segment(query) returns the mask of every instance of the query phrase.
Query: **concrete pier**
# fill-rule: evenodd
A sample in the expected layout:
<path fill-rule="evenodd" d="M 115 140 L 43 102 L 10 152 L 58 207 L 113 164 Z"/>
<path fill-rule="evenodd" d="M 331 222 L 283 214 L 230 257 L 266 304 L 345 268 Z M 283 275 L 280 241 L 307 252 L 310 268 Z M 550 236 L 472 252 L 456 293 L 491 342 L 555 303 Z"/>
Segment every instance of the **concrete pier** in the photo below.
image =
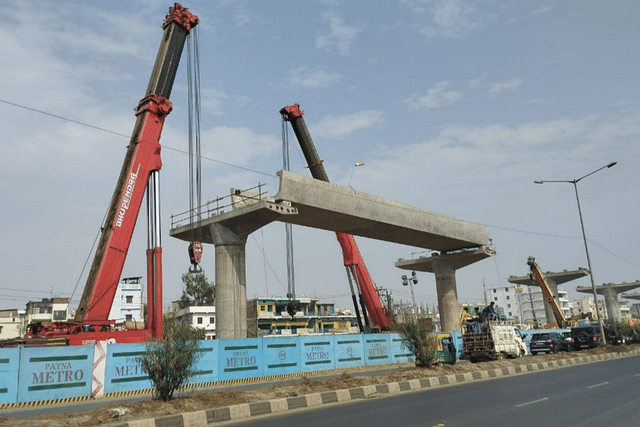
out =
<path fill-rule="evenodd" d="M 557 272 L 545 272 L 544 274 L 554 298 L 558 299 L 558 285 L 589 275 L 589 270 L 584 268 L 578 268 L 577 270 Z M 529 275 L 525 276 L 511 276 L 507 279 L 510 283 L 529 286 L 538 286 L 537 282 Z M 545 308 L 546 322 L 549 323 L 555 322 L 555 317 L 553 310 L 549 304 L 545 303 Z"/>
<path fill-rule="evenodd" d="M 444 252 L 432 254 L 428 257 L 421 257 L 409 260 L 401 259 L 396 262 L 395 266 L 401 269 L 435 273 L 435 278 L 441 329 L 443 331 L 459 331 L 460 308 L 459 307 L 455 274 L 456 270 L 484 259 L 495 255 L 495 251 L 489 247 L 483 246 L 476 249 L 466 250 L 450 253 Z"/>
<path fill-rule="evenodd" d="M 289 223 L 418 247 L 446 252 L 462 251 L 483 246 L 488 242 L 488 231 L 487 227 L 427 211 L 286 171 L 279 171 L 280 187 L 277 194 L 272 198 L 232 189 L 231 212 L 225 212 L 221 210 L 207 211 L 207 217 L 200 219 L 197 231 L 201 242 L 216 245 L 216 297 L 217 337 L 222 338 L 246 338 L 246 297 L 245 244 L 249 234 L 274 221 Z M 170 236 L 189 242 L 193 233 L 189 225 L 179 225 L 170 229 Z M 443 283 L 453 282 L 453 296 L 458 303 L 455 291 L 455 279 L 448 270 L 449 264 L 445 263 L 437 267 Z M 450 284 L 443 288 L 443 295 L 450 292 Z M 461 256 L 451 253 L 451 261 Z M 444 304 L 449 304 L 450 295 Z"/>
<path fill-rule="evenodd" d="M 618 298 L 618 294 L 640 287 L 640 281 L 634 281 L 636 282 L 628 283 L 624 282 L 619 284 L 607 283 L 600 286 L 596 286 L 596 293 L 604 296 L 608 319 L 619 322 L 621 319 L 621 313 Z M 592 294 L 593 291 L 592 287 L 580 287 L 576 287 L 576 291 L 583 293 L 587 293 Z"/>

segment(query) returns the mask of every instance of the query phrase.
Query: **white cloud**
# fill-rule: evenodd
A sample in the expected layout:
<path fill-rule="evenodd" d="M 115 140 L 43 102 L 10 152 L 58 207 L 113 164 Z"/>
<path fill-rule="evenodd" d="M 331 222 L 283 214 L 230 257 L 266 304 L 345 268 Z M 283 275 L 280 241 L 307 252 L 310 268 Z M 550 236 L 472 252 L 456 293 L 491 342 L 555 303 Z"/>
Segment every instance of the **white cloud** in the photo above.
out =
<path fill-rule="evenodd" d="M 323 14 L 323 19 L 328 22 L 329 26 L 328 33 L 316 37 L 316 48 L 330 51 L 334 49 L 338 51 L 339 54 L 343 56 L 348 54 L 352 44 L 360 33 L 365 30 L 361 27 L 352 26 L 345 23 L 343 18 L 334 12 L 330 11 Z"/>
<path fill-rule="evenodd" d="M 326 138 L 341 139 L 354 133 L 359 130 L 371 128 L 379 126 L 384 122 L 384 115 L 382 111 L 376 110 L 367 110 L 358 112 L 350 115 L 336 116 L 331 115 L 325 117 L 318 122 L 310 126 L 312 134 L 320 138 Z"/>
<path fill-rule="evenodd" d="M 411 110 L 424 109 L 434 109 L 452 105 L 456 102 L 463 98 L 462 92 L 456 91 L 449 91 L 445 89 L 452 84 L 448 81 L 442 81 L 444 82 L 439 82 L 432 88 L 428 90 L 426 95 L 414 94 L 402 101 L 408 105 Z"/>
<path fill-rule="evenodd" d="M 207 130 L 202 133 L 201 138 L 204 147 L 211 147 L 210 152 L 203 150 L 203 156 L 216 159 L 222 159 L 227 163 L 238 165 L 246 165 L 251 159 L 269 154 L 280 149 L 281 141 L 274 135 L 269 134 L 261 135 L 254 133 L 251 129 L 243 127 L 234 128 L 225 126 L 219 126 Z"/>
<path fill-rule="evenodd" d="M 510 91 L 514 90 L 518 88 L 523 84 L 523 80 L 518 78 L 514 78 L 507 81 L 502 82 L 498 82 L 492 83 L 488 91 L 491 94 L 498 94 L 506 91 Z"/>
<path fill-rule="evenodd" d="M 429 39 L 440 38 L 462 38 L 476 31 L 484 26 L 489 17 L 487 13 L 475 7 L 474 3 L 461 0 L 404 0 L 400 3 L 406 5 L 411 9 L 413 13 L 422 18 L 422 15 L 427 15 L 430 21 L 425 24 L 422 21 L 419 25 L 419 32 Z"/>
<path fill-rule="evenodd" d="M 286 82 L 285 86 L 295 86 L 307 89 L 315 89 L 328 87 L 333 83 L 341 79 L 341 75 L 336 73 L 331 73 L 322 68 L 310 69 L 302 67 L 290 71 Z"/>

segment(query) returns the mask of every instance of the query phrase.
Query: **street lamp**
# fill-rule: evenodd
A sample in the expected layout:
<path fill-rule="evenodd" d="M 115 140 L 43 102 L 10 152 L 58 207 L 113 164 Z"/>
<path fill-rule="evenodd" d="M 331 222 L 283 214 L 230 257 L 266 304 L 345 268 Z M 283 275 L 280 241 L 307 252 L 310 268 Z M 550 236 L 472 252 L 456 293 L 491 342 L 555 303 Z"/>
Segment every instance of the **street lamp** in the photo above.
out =
<path fill-rule="evenodd" d="M 592 291 L 594 298 L 596 316 L 599 326 L 603 343 L 606 343 L 606 340 L 602 320 L 599 313 L 597 295 L 595 283 L 593 275 L 593 270 L 591 265 L 584 225 L 578 193 L 577 183 L 583 179 L 603 169 L 612 167 L 618 163 L 614 161 L 597 169 L 579 178 L 571 180 L 535 180 L 534 184 L 542 184 L 548 182 L 556 182 L 573 184 L 575 192 L 581 227 L 587 260 L 590 276 Z"/>
<path fill-rule="evenodd" d="M 412 271 L 411 276 L 411 278 L 407 278 L 406 274 L 401 276 L 403 285 L 404 286 L 410 285 L 411 292 L 413 305 L 413 310 L 415 314 L 416 321 L 418 321 L 418 314 L 417 310 L 415 297 L 414 292 L 413 285 L 418 283 L 418 281 L 417 276 L 415 271 Z"/>

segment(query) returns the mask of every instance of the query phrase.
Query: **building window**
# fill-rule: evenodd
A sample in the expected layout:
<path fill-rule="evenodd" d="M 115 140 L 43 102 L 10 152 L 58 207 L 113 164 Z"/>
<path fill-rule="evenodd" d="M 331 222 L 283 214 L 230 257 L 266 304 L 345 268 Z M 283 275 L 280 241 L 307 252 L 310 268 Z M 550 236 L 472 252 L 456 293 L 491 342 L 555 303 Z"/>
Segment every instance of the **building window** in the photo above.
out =
<path fill-rule="evenodd" d="M 510 298 L 510 297 L 508 294 L 506 297 L 506 300 L 509 300 Z"/>
<path fill-rule="evenodd" d="M 497 289 L 493 289 L 493 293 L 497 293 Z"/>
<path fill-rule="evenodd" d="M 505 288 L 505 292 L 509 292 L 509 288 Z"/>
<path fill-rule="evenodd" d="M 260 311 L 262 312 L 266 311 L 266 307 L 265 305 L 261 305 L 260 307 Z"/>
<path fill-rule="evenodd" d="M 126 317 L 125 321 L 126 320 L 128 322 L 133 320 L 132 316 L 131 314 L 127 314 Z"/>
<path fill-rule="evenodd" d="M 494 300 L 497 301 L 498 301 L 498 297 L 494 297 Z"/>
<path fill-rule="evenodd" d="M 203 323 L 203 319 L 202 317 L 198 317 L 197 320 L 197 324 L 201 324 Z"/>
<path fill-rule="evenodd" d="M 133 296 L 129 295 L 127 295 L 126 298 L 126 303 L 128 304 L 132 304 L 133 302 Z"/>
<path fill-rule="evenodd" d="M 214 324 L 215 320 L 215 319 L 214 317 L 210 317 L 209 319 L 209 323 L 212 324 Z"/>
<path fill-rule="evenodd" d="M 510 308 L 511 308 L 511 304 L 507 304 L 507 307 Z"/>
<path fill-rule="evenodd" d="M 56 321 L 62 321 L 66 320 L 66 311 L 64 310 L 55 310 L 53 314 L 53 320 Z"/>

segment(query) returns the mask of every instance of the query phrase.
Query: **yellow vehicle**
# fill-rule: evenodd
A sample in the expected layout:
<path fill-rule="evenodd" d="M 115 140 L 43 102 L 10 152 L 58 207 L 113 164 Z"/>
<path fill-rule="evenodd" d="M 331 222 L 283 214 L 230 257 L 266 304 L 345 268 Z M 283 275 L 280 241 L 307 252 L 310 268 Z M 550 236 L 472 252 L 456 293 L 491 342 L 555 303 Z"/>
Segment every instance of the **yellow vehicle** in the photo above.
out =
<path fill-rule="evenodd" d="M 449 333 L 437 333 L 437 340 L 436 361 L 439 363 L 444 363 L 452 365 L 456 363 L 456 349 L 454 343 L 453 336 Z"/>

